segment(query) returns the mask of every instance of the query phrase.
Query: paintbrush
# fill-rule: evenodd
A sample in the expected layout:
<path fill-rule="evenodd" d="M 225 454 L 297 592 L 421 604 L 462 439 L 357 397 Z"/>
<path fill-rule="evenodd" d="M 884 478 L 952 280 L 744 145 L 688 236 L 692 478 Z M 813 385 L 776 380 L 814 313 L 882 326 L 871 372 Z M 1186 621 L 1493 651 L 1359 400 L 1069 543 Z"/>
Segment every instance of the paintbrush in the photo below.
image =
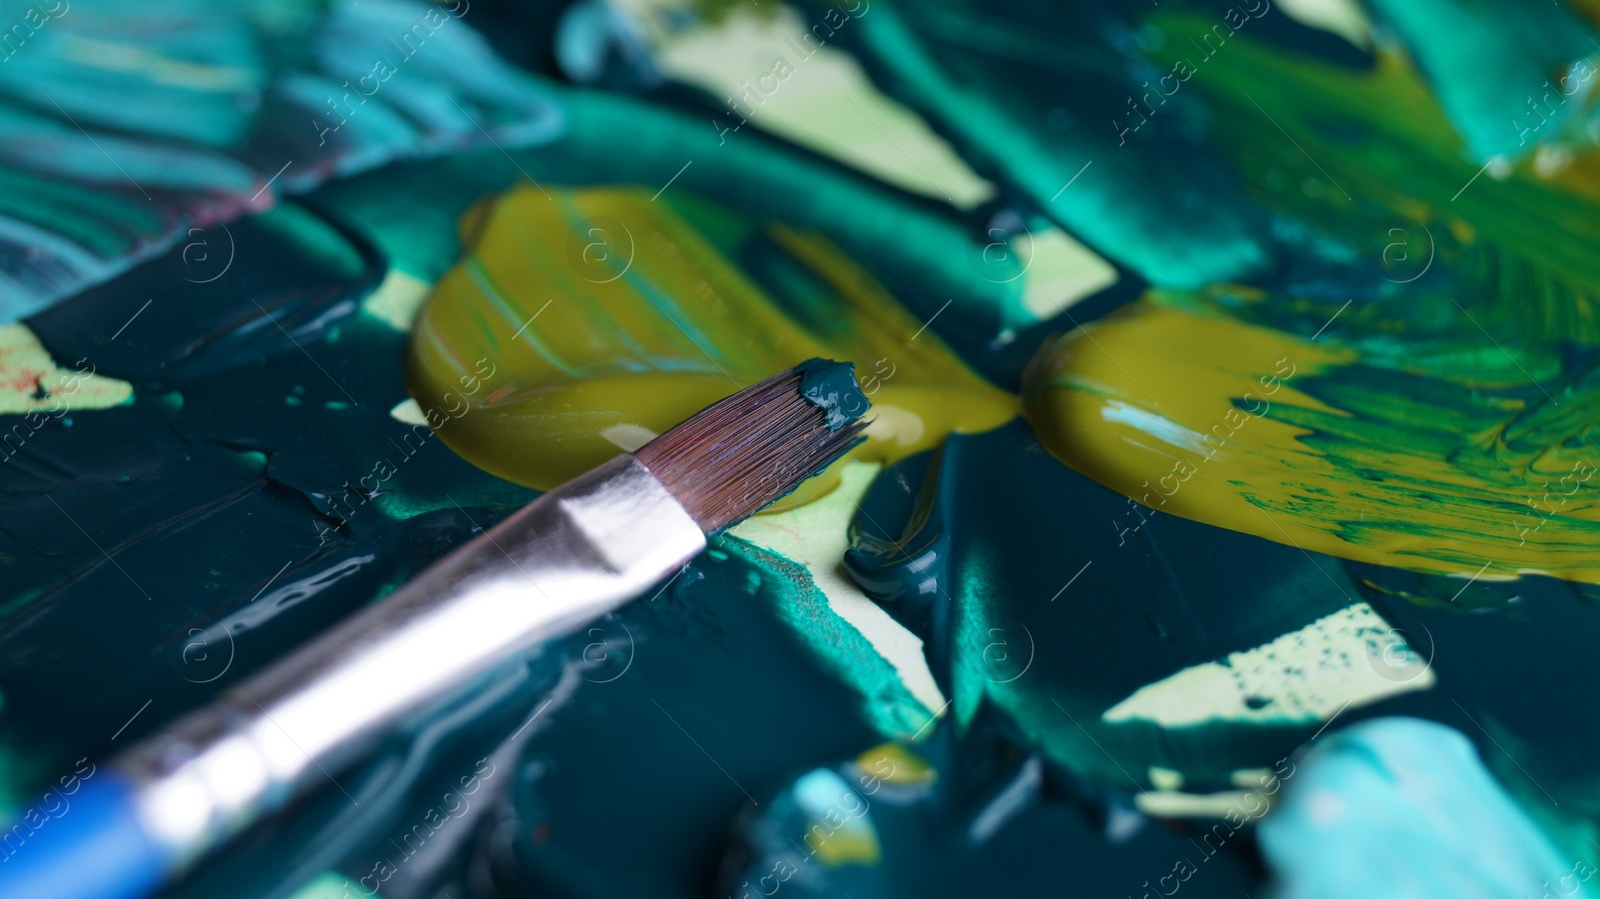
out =
<path fill-rule="evenodd" d="M 131 899 L 154 891 L 240 831 L 318 786 L 411 716 L 438 707 L 499 664 L 547 640 L 569 634 L 649 589 L 703 551 L 706 539 L 792 491 L 860 441 L 867 402 L 855 384 L 851 365 L 813 359 L 719 401 L 643 446 L 552 490 L 436 563 L 390 597 L 367 608 L 201 709 L 115 758 L 79 790 L 69 815 L 29 836 L 0 866 L 0 899 Z"/>

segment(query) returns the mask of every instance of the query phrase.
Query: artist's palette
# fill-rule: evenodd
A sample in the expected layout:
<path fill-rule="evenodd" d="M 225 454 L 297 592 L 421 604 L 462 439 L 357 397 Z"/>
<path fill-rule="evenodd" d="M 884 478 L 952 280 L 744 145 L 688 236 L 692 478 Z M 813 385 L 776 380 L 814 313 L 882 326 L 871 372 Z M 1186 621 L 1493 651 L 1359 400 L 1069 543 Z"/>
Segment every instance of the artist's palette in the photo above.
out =
<path fill-rule="evenodd" d="M 1600 11 L 1591 4 L 1429 3 L 898 4 L 580 3 L 556 9 L 365 0 L 333 8 L 192 9 L 136 42 L 123 15 L 88 6 L 42 20 L 0 78 L 0 110 L 32 135 L 0 156 L 2 242 L 23 246 L 0 271 L 0 586 L 0 811 L 37 820 L 58 789 L 388 591 L 524 502 L 767 374 L 812 356 L 851 360 L 876 417 L 859 449 L 777 507 L 715 538 L 709 551 L 626 609 L 495 671 L 460 705 L 415 722 L 288 814 L 251 830 L 173 889 L 172 896 L 912 897 L 950 895 L 1418 897 L 1590 895 L 1600 854 L 1599 734 L 1587 663 L 1600 634 L 1599 185 L 1591 104 Z M 20 70 L 58 80 L 61 118 L 9 80 Z M 132 83 L 140 117 L 97 94 L 110 78 Z"/>

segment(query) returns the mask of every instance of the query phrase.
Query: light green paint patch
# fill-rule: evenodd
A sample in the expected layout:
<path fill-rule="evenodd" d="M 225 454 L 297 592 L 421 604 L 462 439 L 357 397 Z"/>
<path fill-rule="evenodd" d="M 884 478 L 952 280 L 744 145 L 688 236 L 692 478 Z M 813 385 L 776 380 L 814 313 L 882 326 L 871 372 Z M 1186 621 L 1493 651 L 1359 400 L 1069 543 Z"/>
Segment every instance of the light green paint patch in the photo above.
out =
<path fill-rule="evenodd" d="M 683 31 L 662 23 L 682 14 L 687 4 L 672 0 L 628 0 L 621 5 L 633 14 L 656 51 L 656 60 L 667 75 L 704 88 L 729 107 L 716 120 L 729 129 L 721 139 L 737 141 L 743 132 L 732 131 L 745 116 L 751 124 L 906 190 L 947 201 L 962 209 L 971 208 L 995 195 L 994 185 L 973 171 L 918 114 L 878 91 L 852 56 L 818 39 L 831 31 L 815 14 L 806 19 L 793 7 L 783 4 L 776 14 L 739 8 L 715 24 L 700 23 Z M 858 23 L 847 14 L 837 30 L 850 30 Z"/>
<path fill-rule="evenodd" d="M 859 503 L 881 466 L 875 463 L 849 462 L 841 468 L 841 486 L 815 502 L 786 511 L 755 516 L 731 529 L 728 533 L 796 563 L 806 569 L 831 611 L 865 638 L 873 651 L 893 667 L 907 690 L 927 709 L 942 709 L 946 701 L 933 679 L 922 651 L 922 642 L 869 599 L 848 576 L 841 561 L 848 546 L 848 524 Z M 919 727 L 927 720 L 926 716 L 917 722 Z"/>
<path fill-rule="evenodd" d="M 59 59 L 122 76 L 143 79 L 162 85 L 206 92 L 223 92 L 260 90 L 261 69 L 257 66 L 241 65 L 212 65 L 179 58 L 154 50 L 134 46 L 129 42 L 97 39 L 80 34 L 68 32 L 53 37 L 59 42 L 56 54 Z"/>
<path fill-rule="evenodd" d="M 1275 777 L 1275 773 L 1272 769 L 1264 768 L 1237 769 L 1230 776 L 1230 781 L 1237 787 L 1248 789 L 1255 788 L 1259 785 L 1270 783 L 1271 778 Z"/>
<path fill-rule="evenodd" d="M 390 416 L 396 420 L 409 425 L 427 425 L 427 420 L 419 405 L 414 398 L 407 398 L 394 406 L 390 411 Z"/>
<path fill-rule="evenodd" d="M 1206 794 L 1199 794 L 1162 790 L 1148 790 L 1135 795 L 1135 805 L 1138 810 L 1153 817 L 1166 818 L 1195 818 L 1218 819 L 1244 815 L 1251 809 L 1250 818 L 1261 812 L 1268 804 L 1256 791 L 1232 790 Z"/>
<path fill-rule="evenodd" d="M 910 741 L 920 734 L 932 714 L 927 704 L 912 694 L 899 671 L 857 627 L 838 614 L 828 598 L 816 585 L 804 565 L 726 533 L 718 541 L 772 574 L 787 581 L 787 588 L 772 592 L 775 613 L 825 671 L 857 691 L 861 699 L 859 711 L 863 719 L 887 739 Z M 751 571 L 751 595 L 761 592 L 762 576 Z M 835 524 L 836 529 L 843 533 L 843 524 Z"/>
<path fill-rule="evenodd" d="M 71 411 L 107 408 L 131 402 L 133 387 L 127 382 L 95 374 L 92 364 L 80 360 L 80 368 L 68 369 L 56 364 L 26 324 L 0 324 L 0 415 L 38 413 L 59 416 Z"/>
<path fill-rule="evenodd" d="M 1355 0 L 1278 0 L 1277 5 L 1288 16 L 1306 26 L 1326 31 L 1344 38 L 1352 44 L 1364 49 L 1372 46 L 1371 25 L 1365 13 Z"/>
<path fill-rule="evenodd" d="M 609 426 L 601 430 L 600 434 L 607 441 L 627 452 L 632 452 L 642 447 L 658 435 L 650 429 L 636 424 L 623 422 Z"/>
<path fill-rule="evenodd" d="M 1051 318 L 1084 298 L 1115 284 L 1118 278 L 1115 268 L 1107 261 L 1057 227 L 1051 226 L 1031 233 L 1032 255 L 1026 272 L 1022 305 L 1040 320 Z"/>
<path fill-rule="evenodd" d="M 1158 790 L 1169 791 L 1175 791 L 1181 789 L 1185 781 L 1182 773 L 1175 770 L 1157 766 L 1149 766 L 1147 770 L 1150 783 Z"/>
<path fill-rule="evenodd" d="M 361 304 L 362 311 L 402 333 L 408 333 L 431 288 L 433 284 L 395 268 L 390 268 L 382 282 Z"/>
<path fill-rule="evenodd" d="M 1138 690 L 1103 714 L 1104 722 L 1149 721 L 1164 727 L 1183 727 L 1218 722 L 1270 724 L 1324 722 L 1347 706 L 1357 707 L 1401 693 L 1432 688 L 1437 681 L 1428 664 L 1412 651 L 1367 603 L 1357 603 L 1254 649 L 1231 654 L 1222 661 L 1193 666 Z"/>
<path fill-rule="evenodd" d="M 1150 779 L 1155 789 L 1141 792 L 1135 799 L 1136 808 L 1148 815 L 1166 818 L 1198 818 L 1238 820 L 1255 820 L 1268 811 L 1285 778 L 1279 778 L 1272 769 L 1258 768 L 1234 770 L 1228 779 L 1237 789 L 1204 794 L 1181 791 L 1185 779 L 1178 772 L 1152 766 L 1149 770 Z"/>

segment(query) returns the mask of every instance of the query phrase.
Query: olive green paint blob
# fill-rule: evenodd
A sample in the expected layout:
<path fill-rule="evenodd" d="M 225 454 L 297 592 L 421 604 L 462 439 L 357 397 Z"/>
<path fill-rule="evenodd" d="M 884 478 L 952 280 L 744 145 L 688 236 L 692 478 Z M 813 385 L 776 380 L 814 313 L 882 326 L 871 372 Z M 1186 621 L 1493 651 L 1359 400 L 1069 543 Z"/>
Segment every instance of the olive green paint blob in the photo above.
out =
<path fill-rule="evenodd" d="M 1333 276 L 1338 286 L 1311 298 L 1338 306 L 1355 294 L 1426 291 L 1434 286 L 1424 272 L 1432 241 L 1487 245 L 1469 289 L 1499 289 L 1530 302 L 1529 323 L 1543 332 L 1548 323 L 1592 341 L 1595 317 L 1591 285 L 1600 283 L 1600 261 L 1591 250 L 1600 233 L 1594 165 L 1579 158 L 1569 170 L 1543 175 L 1528 165 L 1494 175 L 1476 161 L 1414 69 L 1392 53 L 1379 53 L 1371 70 L 1354 71 L 1302 56 L 1239 33 L 1205 63 L 1205 74 L 1190 81 L 1229 128 L 1216 130 L 1212 139 L 1242 180 L 1277 216 L 1284 234 L 1302 234 L 1299 267 L 1282 280 L 1314 288 L 1320 276 Z M 1149 18 L 1176 59 L 1188 39 L 1213 24 L 1207 17 L 1162 9 Z M 1473 327 L 1457 311 L 1453 322 L 1428 316 L 1446 327 Z M 1326 320 L 1310 322 L 1307 337 Z M 1515 109 L 1505 111 L 1507 133 Z M 1505 333 L 1485 323 L 1497 339 Z"/>
<path fill-rule="evenodd" d="M 797 365 L 803 376 L 799 390 L 807 401 L 825 412 L 825 424 L 831 430 L 837 430 L 859 418 L 869 404 L 856 379 L 854 363 L 841 363 L 823 359 L 809 359 Z"/>
<path fill-rule="evenodd" d="M 328 184 L 319 195 L 337 200 L 339 216 L 365 233 L 398 268 L 427 282 L 439 279 L 457 259 L 463 245 L 456 221 L 475 201 L 514 185 L 524 171 L 547 187 L 645 186 L 645 199 L 670 180 L 673 186 L 659 197 L 658 206 L 689 192 L 707 197 L 757 221 L 778 220 L 800 232 L 819 232 L 888 285 L 914 317 L 912 331 L 950 305 L 929 327 L 989 379 L 1013 387 L 1026 358 L 998 357 L 991 344 L 1002 331 L 1038 322 L 1022 302 L 1026 274 L 1018 253 L 996 254 L 982 225 L 947 205 L 913 197 L 864 175 L 748 129 L 735 140 L 720 141 L 700 109 L 682 110 L 625 95 L 576 87 L 535 77 L 534 81 L 565 107 L 566 133 L 549 144 L 524 149 L 506 148 L 516 165 L 494 150 L 386 170 Z M 564 251 L 573 232 L 569 227 L 557 246 Z M 879 357 L 859 357 L 864 369 Z M 703 160 L 683 170 L 683 159 Z"/>
<path fill-rule="evenodd" d="M 1600 583 L 1592 547 L 1600 532 L 1600 494 L 1587 484 L 1599 468 L 1600 308 L 1594 294 L 1597 203 L 1574 188 L 1593 179 L 1576 169 L 1565 184 L 1523 171 L 1503 180 L 1479 173 L 1416 74 L 1386 55 L 1369 71 L 1350 71 L 1297 56 L 1240 35 L 1208 61 L 1201 87 L 1240 124 L 1217 140 L 1245 178 L 1318 251 L 1297 269 L 1262 285 L 1216 284 L 1202 291 L 1154 291 L 1140 301 L 1041 352 L 1024 400 L 1030 420 L 1056 457 L 1150 507 L 1338 557 L 1444 575 L 1505 581 L 1533 573 Z M 1160 12 L 1154 21 L 1175 43 L 1205 20 L 1195 14 Z M 1327 169 L 1311 167 L 1295 142 Z"/>
<path fill-rule="evenodd" d="M 476 208 L 461 223 L 471 249 L 439 282 L 412 329 L 408 370 L 410 385 L 429 425 L 461 455 L 491 473 L 536 489 L 548 489 L 652 439 L 713 402 L 808 358 L 856 359 L 863 367 L 862 386 L 852 385 L 849 367 L 812 366 L 805 389 L 834 415 L 830 425 L 841 426 L 865 410 L 869 390 L 875 414 L 853 458 L 881 462 L 935 445 L 946 433 L 992 428 L 1017 414 L 1016 398 L 988 384 L 901 306 L 885 286 L 822 234 L 755 217 L 681 190 L 654 199 L 647 190 L 627 187 L 550 188 L 550 196 L 528 187 L 510 191 Z M 832 489 L 837 476 L 825 474 L 802 485 L 788 501 L 797 504 Z"/>

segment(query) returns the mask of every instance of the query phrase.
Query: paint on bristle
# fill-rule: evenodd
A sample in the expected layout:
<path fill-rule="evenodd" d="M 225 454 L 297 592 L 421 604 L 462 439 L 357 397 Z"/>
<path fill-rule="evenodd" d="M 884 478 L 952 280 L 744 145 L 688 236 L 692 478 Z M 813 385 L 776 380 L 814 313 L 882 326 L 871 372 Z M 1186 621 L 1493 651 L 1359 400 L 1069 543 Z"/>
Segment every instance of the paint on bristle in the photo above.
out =
<path fill-rule="evenodd" d="M 719 532 L 785 496 L 861 442 L 865 423 L 858 420 L 869 404 L 854 383 L 852 364 L 812 358 L 709 406 L 638 450 L 635 454 L 675 496 L 706 533 Z"/>
<path fill-rule="evenodd" d="M 812 358 L 795 366 L 801 375 L 799 391 L 806 400 L 826 413 L 825 425 L 831 430 L 836 430 L 858 419 L 869 405 L 855 378 L 853 363 L 842 363 L 820 358 Z"/>

